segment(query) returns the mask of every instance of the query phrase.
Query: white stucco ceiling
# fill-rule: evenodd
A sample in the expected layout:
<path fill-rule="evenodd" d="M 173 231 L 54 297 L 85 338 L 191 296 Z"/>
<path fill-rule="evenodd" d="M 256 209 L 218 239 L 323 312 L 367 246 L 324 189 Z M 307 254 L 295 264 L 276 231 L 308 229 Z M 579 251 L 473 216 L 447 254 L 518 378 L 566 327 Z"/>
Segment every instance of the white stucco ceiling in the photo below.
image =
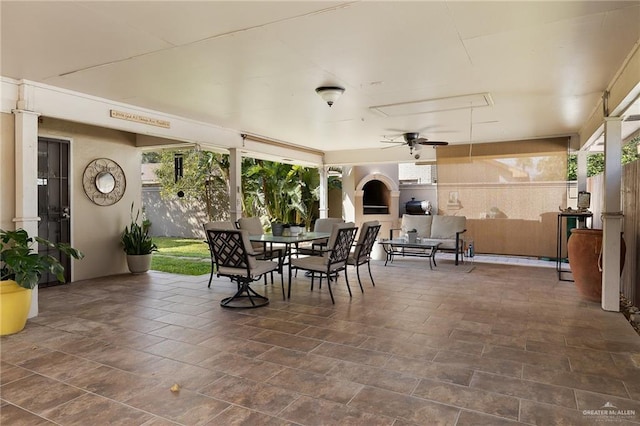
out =
<path fill-rule="evenodd" d="M 364 1 L 354 2 L 148 2 L 1 2 L 1 75 L 17 79 L 26 79 L 148 108 L 324 151 L 364 149 L 381 150 L 381 141 L 407 131 L 419 131 L 423 137 L 457 143 L 526 139 L 578 133 L 640 36 L 640 1 L 464 2 L 455 1 L 395 2 Z M 468 95 L 488 94 L 493 102 L 491 106 L 450 110 L 386 116 L 370 107 Z M 315 88 L 322 85 L 341 85 L 347 90 L 331 109 L 315 94 Z"/>

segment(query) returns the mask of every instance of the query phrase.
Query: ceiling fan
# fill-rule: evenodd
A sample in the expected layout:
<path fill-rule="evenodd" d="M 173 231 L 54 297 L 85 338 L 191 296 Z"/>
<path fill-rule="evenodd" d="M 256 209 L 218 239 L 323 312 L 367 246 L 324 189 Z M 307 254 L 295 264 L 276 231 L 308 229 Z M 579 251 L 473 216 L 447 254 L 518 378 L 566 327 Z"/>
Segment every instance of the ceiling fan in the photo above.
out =
<path fill-rule="evenodd" d="M 393 139 L 389 140 L 381 141 L 383 143 L 390 143 L 398 145 L 407 145 L 410 150 L 410 155 L 414 155 L 413 154 L 414 149 L 419 150 L 422 145 L 437 146 L 444 146 L 449 144 L 445 141 L 433 141 L 426 138 L 420 137 L 419 132 L 406 132 L 401 135 L 404 140 L 402 141 L 399 140 L 397 141 Z"/>

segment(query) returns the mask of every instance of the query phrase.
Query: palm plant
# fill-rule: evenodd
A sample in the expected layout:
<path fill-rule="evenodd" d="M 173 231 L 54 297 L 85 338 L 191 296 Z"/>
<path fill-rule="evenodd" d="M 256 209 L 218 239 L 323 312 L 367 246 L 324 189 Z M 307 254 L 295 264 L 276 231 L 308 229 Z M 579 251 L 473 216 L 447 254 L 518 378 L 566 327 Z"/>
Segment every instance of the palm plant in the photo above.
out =
<path fill-rule="evenodd" d="M 245 213 L 256 216 L 267 216 L 269 220 L 285 223 L 290 223 L 296 220 L 296 206 L 293 201 L 296 197 L 296 191 L 299 191 L 299 184 L 291 165 L 258 160 L 254 160 L 253 162 L 246 164 L 243 175 L 243 193 L 245 197 Z"/>
<path fill-rule="evenodd" d="M 317 169 L 299 166 L 293 166 L 292 170 L 298 183 L 298 189 L 292 195 L 292 204 L 296 211 L 296 222 L 303 223 L 306 229 L 310 229 L 313 222 L 316 218 L 319 196 L 319 187 L 320 181 Z"/>

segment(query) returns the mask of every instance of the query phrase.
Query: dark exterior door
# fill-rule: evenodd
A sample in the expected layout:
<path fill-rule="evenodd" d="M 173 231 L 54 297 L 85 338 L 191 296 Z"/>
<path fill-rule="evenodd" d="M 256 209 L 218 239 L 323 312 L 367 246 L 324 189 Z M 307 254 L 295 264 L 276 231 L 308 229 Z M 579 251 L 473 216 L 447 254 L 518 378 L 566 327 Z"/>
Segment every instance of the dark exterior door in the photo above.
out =
<path fill-rule="evenodd" d="M 38 214 L 41 219 L 38 226 L 38 236 L 57 243 L 70 243 L 70 211 L 69 188 L 69 161 L 70 154 L 69 141 L 46 138 L 38 138 Z M 65 276 L 67 283 L 70 279 L 70 259 L 66 256 L 62 257 L 60 251 L 39 245 L 39 251 L 53 256 L 60 260 L 65 269 Z M 52 274 L 44 274 L 41 279 L 40 285 L 45 287 L 60 284 Z"/>

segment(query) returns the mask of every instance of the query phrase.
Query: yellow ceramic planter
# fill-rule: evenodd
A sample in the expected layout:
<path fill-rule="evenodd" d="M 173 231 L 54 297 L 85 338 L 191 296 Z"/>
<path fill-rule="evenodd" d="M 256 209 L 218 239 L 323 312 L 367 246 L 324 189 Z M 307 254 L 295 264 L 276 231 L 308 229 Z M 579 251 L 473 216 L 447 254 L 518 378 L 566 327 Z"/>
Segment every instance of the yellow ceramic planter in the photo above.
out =
<path fill-rule="evenodd" d="M 31 304 L 32 290 L 21 287 L 14 281 L 8 280 L 6 281 L 0 281 L 0 335 L 7 335 L 16 333 L 20 331 L 25 327 Z"/>

